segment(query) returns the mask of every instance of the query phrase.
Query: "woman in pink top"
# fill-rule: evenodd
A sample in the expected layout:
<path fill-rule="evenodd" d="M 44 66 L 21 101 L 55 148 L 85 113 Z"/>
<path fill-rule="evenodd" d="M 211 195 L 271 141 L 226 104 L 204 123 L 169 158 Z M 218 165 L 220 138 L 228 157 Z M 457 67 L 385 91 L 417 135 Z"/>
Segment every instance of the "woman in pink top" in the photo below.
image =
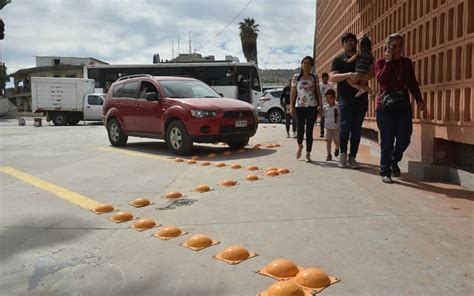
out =
<path fill-rule="evenodd" d="M 398 164 L 409 144 L 412 131 L 412 107 L 409 98 L 409 92 L 413 95 L 420 109 L 424 110 L 424 105 L 411 60 L 402 56 L 403 42 L 403 37 L 399 34 L 392 34 L 386 38 L 385 56 L 376 62 L 376 77 L 380 87 L 380 93 L 377 98 L 376 111 L 377 124 L 380 132 L 381 148 L 380 174 L 384 183 L 393 183 L 391 176 L 400 177 L 400 171 Z M 393 93 L 399 93 L 400 103 L 395 105 L 390 106 L 387 99 L 393 98 L 398 95 Z"/>

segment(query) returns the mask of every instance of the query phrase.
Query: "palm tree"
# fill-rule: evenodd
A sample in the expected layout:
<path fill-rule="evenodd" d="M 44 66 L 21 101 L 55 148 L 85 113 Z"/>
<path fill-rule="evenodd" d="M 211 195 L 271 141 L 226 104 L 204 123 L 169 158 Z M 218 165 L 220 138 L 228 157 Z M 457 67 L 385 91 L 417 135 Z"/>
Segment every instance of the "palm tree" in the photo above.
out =
<path fill-rule="evenodd" d="M 254 61 L 258 65 L 257 54 L 257 39 L 259 31 L 259 25 L 254 22 L 256 21 L 252 18 L 246 18 L 241 22 L 239 23 L 240 35 L 243 53 L 248 62 Z"/>

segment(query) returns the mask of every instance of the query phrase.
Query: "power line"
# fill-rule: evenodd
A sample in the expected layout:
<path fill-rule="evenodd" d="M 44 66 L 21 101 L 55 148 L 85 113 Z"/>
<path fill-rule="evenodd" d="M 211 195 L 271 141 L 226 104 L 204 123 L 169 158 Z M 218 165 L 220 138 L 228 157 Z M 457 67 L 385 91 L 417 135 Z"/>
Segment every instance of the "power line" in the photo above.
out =
<path fill-rule="evenodd" d="M 226 24 L 224 28 L 215 35 L 211 40 L 207 41 L 204 45 L 197 49 L 199 50 L 203 49 L 205 47 L 213 41 L 228 28 L 247 7 L 251 4 L 252 0 L 249 0 L 249 1 L 230 21 Z"/>

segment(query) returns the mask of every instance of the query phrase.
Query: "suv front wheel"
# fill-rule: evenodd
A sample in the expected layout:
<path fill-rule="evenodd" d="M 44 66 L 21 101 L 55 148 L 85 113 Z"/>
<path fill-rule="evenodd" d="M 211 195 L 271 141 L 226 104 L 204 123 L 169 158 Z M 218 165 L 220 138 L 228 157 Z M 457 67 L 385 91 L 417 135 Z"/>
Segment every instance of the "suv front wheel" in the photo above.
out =
<path fill-rule="evenodd" d="M 170 150 L 173 154 L 180 155 L 187 155 L 192 151 L 193 145 L 191 138 L 188 133 L 184 124 L 180 120 L 176 120 L 171 122 L 166 131 L 166 139 L 167 145 Z"/>
<path fill-rule="evenodd" d="M 110 143 L 114 146 L 118 147 L 123 146 L 127 143 L 128 137 L 123 131 L 121 126 L 119 122 L 115 118 L 111 118 L 113 119 L 110 119 L 107 125 L 108 136 Z"/>
<path fill-rule="evenodd" d="M 231 141 L 227 142 L 228 146 L 232 149 L 236 149 L 235 150 L 244 148 L 248 143 L 249 142 L 249 138 L 244 139 L 239 141 Z"/>

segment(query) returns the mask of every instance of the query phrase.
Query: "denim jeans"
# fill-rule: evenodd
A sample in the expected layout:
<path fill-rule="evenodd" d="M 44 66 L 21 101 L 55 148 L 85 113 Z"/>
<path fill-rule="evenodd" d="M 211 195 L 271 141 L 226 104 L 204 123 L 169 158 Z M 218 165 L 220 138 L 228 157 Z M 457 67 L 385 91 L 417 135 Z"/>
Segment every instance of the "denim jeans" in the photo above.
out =
<path fill-rule="evenodd" d="M 347 153 L 349 139 L 350 141 L 350 150 L 349 157 L 356 157 L 361 137 L 361 132 L 362 126 L 368 107 L 368 100 L 366 96 L 361 96 L 363 97 L 345 99 L 341 98 L 339 102 L 340 122 L 340 153 Z"/>
<path fill-rule="evenodd" d="M 293 133 L 296 133 L 296 121 L 290 113 L 285 113 L 285 123 L 286 131 L 288 134 L 290 130 L 290 126 L 291 124 L 292 128 Z"/>
<path fill-rule="evenodd" d="M 381 176 L 389 176 L 390 178 L 392 172 L 391 167 L 392 164 L 396 164 L 402 159 L 404 151 L 406 150 L 410 142 L 412 131 L 412 112 L 391 112 L 377 111 L 376 114 L 377 123 L 380 134 L 381 148 L 380 173 Z"/>

